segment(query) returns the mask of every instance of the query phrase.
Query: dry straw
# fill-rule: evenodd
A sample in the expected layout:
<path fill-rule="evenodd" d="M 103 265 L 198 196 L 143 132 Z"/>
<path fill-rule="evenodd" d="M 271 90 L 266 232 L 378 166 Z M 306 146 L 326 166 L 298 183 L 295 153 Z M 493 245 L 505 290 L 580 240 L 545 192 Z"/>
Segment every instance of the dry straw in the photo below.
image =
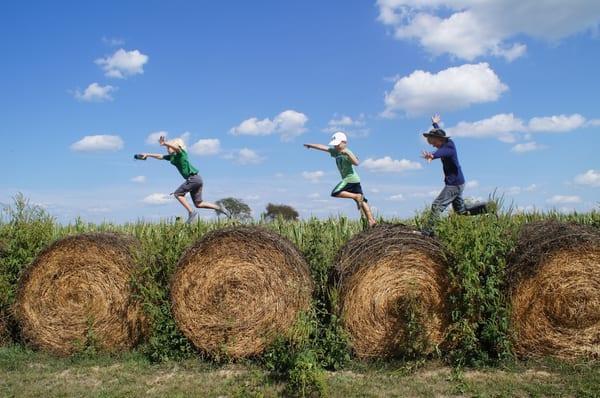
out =
<path fill-rule="evenodd" d="M 441 245 L 434 239 L 422 236 L 419 232 L 398 224 L 382 224 L 353 237 L 341 250 L 337 257 L 334 278 L 340 293 L 340 313 L 355 354 L 361 358 L 388 357 L 406 354 L 415 336 L 411 333 L 409 311 L 416 312 L 418 324 L 413 326 L 426 344 L 423 353 L 427 353 L 443 341 L 448 321 L 447 301 L 448 285 L 446 259 Z"/>
<path fill-rule="evenodd" d="M 107 233 L 91 233 L 67 237 L 57 241 L 44 250 L 25 271 L 20 280 L 14 310 L 24 340 L 34 347 L 60 355 L 68 355 L 92 345 L 94 349 L 111 352 L 119 351 L 133 347 L 141 335 L 144 323 L 140 305 L 132 298 L 131 278 L 135 269 L 134 252 L 137 248 L 136 241 L 126 236 Z"/>
<path fill-rule="evenodd" d="M 171 297 L 174 317 L 179 328 L 197 348 L 213 356 L 225 355 L 236 358 L 258 355 L 279 335 L 283 335 L 293 326 L 300 312 L 309 310 L 313 286 L 307 264 L 292 243 L 276 233 L 257 227 L 231 227 L 209 233 L 187 250 L 180 260 L 171 285 Z"/>
<path fill-rule="evenodd" d="M 521 357 L 536 356 L 553 356 L 564 359 L 600 356 L 600 231 L 584 226 L 553 221 L 544 221 L 527 224 L 521 229 L 518 243 L 509 261 L 510 298 L 512 307 L 512 325 L 514 332 L 514 344 L 516 353 Z"/>

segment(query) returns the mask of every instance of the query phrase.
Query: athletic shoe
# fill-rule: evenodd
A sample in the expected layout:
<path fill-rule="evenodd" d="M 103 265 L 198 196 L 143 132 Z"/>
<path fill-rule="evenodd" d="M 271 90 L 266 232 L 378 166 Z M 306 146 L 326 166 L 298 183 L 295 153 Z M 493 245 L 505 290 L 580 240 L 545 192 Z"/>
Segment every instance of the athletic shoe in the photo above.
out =
<path fill-rule="evenodd" d="M 188 220 L 187 218 L 186 224 L 190 224 L 191 223 L 195 220 L 198 215 L 198 212 L 196 211 L 192 211 L 194 212 L 189 213 Z"/>

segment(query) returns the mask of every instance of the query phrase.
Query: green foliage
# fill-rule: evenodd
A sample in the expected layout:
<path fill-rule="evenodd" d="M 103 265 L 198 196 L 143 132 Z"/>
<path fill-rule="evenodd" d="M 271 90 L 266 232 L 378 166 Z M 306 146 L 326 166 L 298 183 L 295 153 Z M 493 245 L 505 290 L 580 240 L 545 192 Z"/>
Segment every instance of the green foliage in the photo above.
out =
<path fill-rule="evenodd" d="M 231 197 L 227 197 L 216 201 L 216 204 L 222 207 L 229 213 L 229 217 L 235 219 L 242 221 L 248 221 L 252 219 L 252 212 L 250 207 L 241 199 Z"/>
<path fill-rule="evenodd" d="M 284 220 L 297 220 L 300 214 L 292 207 L 288 205 L 280 204 L 278 205 L 270 203 L 266 206 L 266 211 L 262 214 L 262 218 L 268 221 L 272 221 L 278 218 L 282 218 Z"/>

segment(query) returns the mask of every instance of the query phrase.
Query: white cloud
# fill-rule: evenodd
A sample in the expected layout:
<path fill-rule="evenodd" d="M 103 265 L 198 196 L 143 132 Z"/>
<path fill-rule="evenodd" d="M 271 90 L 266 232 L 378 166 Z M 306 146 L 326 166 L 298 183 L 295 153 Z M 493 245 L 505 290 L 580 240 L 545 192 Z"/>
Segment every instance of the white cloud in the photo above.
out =
<path fill-rule="evenodd" d="M 581 198 L 579 196 L 571 195 L 556 195 L 547 200 L 548 203 L 553 204 L 574 204 L 579 203 L 581 202 Z"/>
<path fill-rule="evenodd" d="M 395 194 L 397 195 L 393 195 L 388 198 L 389 201 L 403 201 L 404 199 L 404 198 L 403 194 Z"/>
<path fill-rule="evenodd" d="M 146 181 L 146 177 L 142 175 L 138 176 L 136 176 L 132 178 L 131 179 L 132 182 L 139 183 L 145 183 Z"/>
<path fill-rule="evenodd" d="M 590 169 L 584 173 L 576 176 L 575 179 L 575 183 L 583 185 L 588 185 L 594 187 L 600 187 L 600 170 L 596 170 Z"/>
<path fill-rule="evenodd" d="M 143 202 L 147 204 L 156 205 L 163 205 L 168 203 L 172 201 L 172 198 L 168 195 L 161 193 L 154 193 L 145 197 L 142 201 Z"/>
<path fill-rule="evenodd" d="M 498 114 L 489 118 L 473 122 L 460 121 L 456 126 L 446 129 L 447 133 L 451 136 L 458 137 L 487 138 L 496 138 L 504 142 L 516 142 L 515 133 L 525 131 L 526 128 L 521 119 L 517 118 L 511 113 L 509 114 Z"/>
<path fill-rule="evenodd" d="M 532 192 L 536 191 L 538 187 L 537 184 L 532 184 L 524 188 L 524 191 L 531 192 Z"/>
<path fill-rule="evenodd" d="M 98 102 L 111 101 L 114 99 L 110 94 L 118 89 L 110 85 L 103 86 L 95 82 L 89 85 L 83 92 L 83 93 L 78 90 L 76 90 L 74 94 L 76 99 L 87 102 Z"/>
<path fill-rule="evenodd" d="M 115 37 L 109 37 L 103 36 L 102 38 L 102 42 L 107 45 L 115 47 L 117 46 L 121 46 L 125 44 L 125 42 L 123 39 Z"/>
<path fill-rule="evenodd" d="M 224 156 L 226 159 L 230 159 L 239 164 L 243 165 L 256 164 L 261 163 L 265 158 L 261 156 L 255 151 L 247 148 L 242 148 L 242 149 L 230 153 Z"/>
<path fill-rule="evenodd" d="M 561 0 L 502 0 L 492 1 L 470 0 L 378 0 L 379 12 L 379 20 L 393 29 L 395 38 L 402 40 L 416 40 L 425 50 L 434 55 L 447 54 L 470 61 L 483 56 L 492 56 L 503 57 L 509 62 L 523 55 L 526 51 L 526 46 L 514 39 L 522 35 L 553 42 L 577 33 L 597 27 L 600 20 L 600 1 L 576 0 L 566 2 Z"/>
<path fill-rule="evenodd" d="M 525 153 L 540 150 L 545 148 L 545 146 L 541 145 L 534 141 L 530 141 L 530 142 L 515 144 L 511 149 L 512 152 L 519 153 Z"/>
<path fill-rule="evenodd" d="M 479 181 L 475 180 L 469 180 L 471 181 L 467 181 L 465 185 L 466 187 L 471 189 L 479 187 Z"/>
<path fill-rule="evenodd" d="M 197 155 L 214 155 L 220 153 L 220 139 L 200 139 L 190 147 L 190 152 Z"/>
<path fill-rule="evenodd" d="M 307 180 L 314 183 L 321 181 L 319 180 L 326 174 L 322 171 L 319 170 L 317 171 L 310 172 L 306 171 L 302 172 L 302 177 Z"/>
<path fill-rule="evenodd" d="M 267 118 L 260 120 L 255 117 L 250 118 L 243 121 L 237 126 L 230 129 L 230 133 L 234 135 L 245 135 L 258 136 L 276 134 L 281 136 L 282 141 L 289 141 L 302 134 L 306 131 L 305 125 L 309 119 L 305 114 L 292 110 L 287 110 L 280 113 L 272 119 Z"/>
<path fill-rule="evenodd" d="M 105 58 L 100 58 L 94 61 L 96 64 L 102 67 L 107 77 L 120 78 L 126 78 L 126 77 L 138 74 L 143 74 L 144 70 L 143 69 L 144 65 L 148 62 L 149 57 L 138 50 L 127 51 L 121 48 L 112 55 Z"/>
<path fill-rule="evenodd" d="M 385 93 L 385 109 L 381 115 L 385 117 L 394 117 L 398 111 L 402 111 L 411 116 L 425 113 L 459 109 L 468 107 L 473 104 L 491 102 L 496 101 L 508 88 L 499 78 L 486 62 L 477 64 L 467 64 L 456 67 L 451 67 L 436 73 L 419 70 L 413 72 L 407 76 L 397 78 L 391 91 Z"/>
<path fill-rule="evenodd" d="M 85 152 L 104 151 L 117 151 L 123 149 L 124 143 L 120 136 L 114 135 L 89 135 L 91 136 L 86 136 L 71 145 L 70 148 L 75 151 Z"/>
<path fill-rule="evenodd" d="M 157 145 L 160 137 L 163 136 L 167 138 L 169 133 L 166 131 L 155 131 L 157 132 L 153 132 L 148 135 L 145 141 L 146 144 L 151 145 Z"/>
<path fill-rule="evenodd" d="M 362 166 L 369 171 L 374 172 L 403 172 L 409 170 L 418 170 L 422 168 L 422 166 L 420 163 L 411 161 L 406 159 L 396 160 L 388 156 L 384 156 L 386 157 L 375 159 L 369 158 L 362 162 Z"/>
<path fill-rule="evenodd" d="M 363 137 L 368 136 L 370 129 L 366 128 L 365 114 L 360 114 L 356 119 L 346 115 L 340 115 L 334 114 L 333 118 L 329 120 L 327 127 L 321 130 L 324 132 L 332 134 L 338 131 L 342 131 L 351 137 Z"/>
<path fill-rule="evenodd" d="M 508 195 L 517 195 L 521 193 L 521 187 L 517 186 L 513 186 L 509 188 L 508 188 L 505 193 Z"/>
<path fill-rule="evenodd" d="M 534 117 L 529 122 L 529 132 L 567 132 L 581 127 L 586 124 L 586 120 L 581 114 L 575 114 L 571 115 L 561 115 L 545 117 Z"/>

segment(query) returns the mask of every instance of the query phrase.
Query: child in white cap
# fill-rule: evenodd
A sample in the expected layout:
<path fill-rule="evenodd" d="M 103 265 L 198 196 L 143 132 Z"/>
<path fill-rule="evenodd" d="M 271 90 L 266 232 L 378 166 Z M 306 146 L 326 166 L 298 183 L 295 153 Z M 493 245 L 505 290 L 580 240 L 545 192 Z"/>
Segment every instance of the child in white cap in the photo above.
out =
<path fill-rule="evenodd" d="M 333 197 L 353 199 L 356 203 L 359 211 L 363 211 L 368 220 L 369 226 L 373 226 L 377 223 L 373 216 L 367 200 L 364 196 L 360 182 L 360 178 L 353 167 L 359 165 L 359 160 L 347 146 L 347 137 L 345 133 L 341 132 L 336 132 L 332 137 L 332 139 L 328 146 L 320 144 L 303 144 L 307 149 L 315 149 L 327 152 L 336 159 L 336 164 L 342 178 L 341 182 L 337 184 L 331 193 Z"/>

